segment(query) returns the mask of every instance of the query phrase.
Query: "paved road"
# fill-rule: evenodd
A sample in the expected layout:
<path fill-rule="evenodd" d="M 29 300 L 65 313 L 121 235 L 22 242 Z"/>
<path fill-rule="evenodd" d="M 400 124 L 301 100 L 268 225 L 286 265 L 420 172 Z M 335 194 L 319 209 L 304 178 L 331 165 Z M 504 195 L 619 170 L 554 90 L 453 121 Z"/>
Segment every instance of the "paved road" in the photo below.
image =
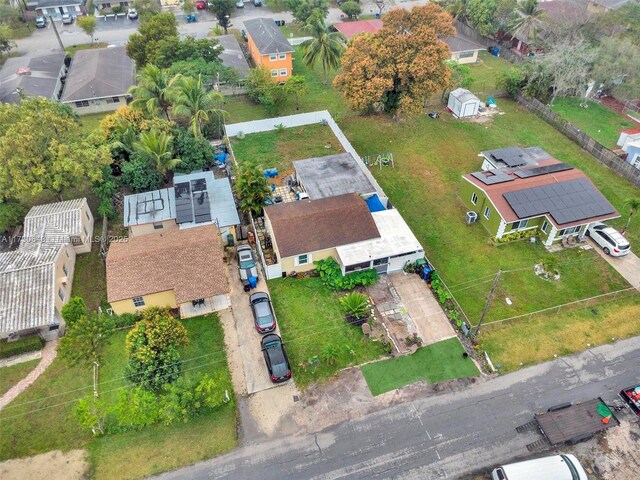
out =
<path fill-rule="evenodd" d="M 416 480 L 464 478 L 471 471 L 492 466 L 527 454 L 526 445 L 540 438 L 535 432 L 516 434 L 515 427 L 531 420 L 534 413 L 563 402 L 583 400 L 600 396 L 609 401 L 614 399 L 619 388 L 640 381 L 640 337 L 586 351 L 582 353 L 525 369 L 472 386 L 467 391 L 433 396 L 393 407 L 312 435 L 293 436 L 264 442 L 238 449 L 224 456 L 159 476 L 162 480 L 215 479 L 267 480 L 272 479 L 389 479 Z"/>

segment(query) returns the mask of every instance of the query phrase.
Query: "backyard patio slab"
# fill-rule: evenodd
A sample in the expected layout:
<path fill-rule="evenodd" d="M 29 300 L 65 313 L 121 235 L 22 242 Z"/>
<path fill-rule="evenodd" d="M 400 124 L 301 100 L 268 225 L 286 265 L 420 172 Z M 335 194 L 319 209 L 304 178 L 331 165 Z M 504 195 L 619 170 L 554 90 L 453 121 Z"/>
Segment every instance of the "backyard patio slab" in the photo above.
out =
<path fill-rule="evenodd" d="M 456 336 L 454 329 L 424 281 L 416 274 L 393 273 L 388 276 L 390 283 L 397 293 L 405 309 L 416 328 L 418 336 L 422 338 L 424 345 L 428 345 Z"/>

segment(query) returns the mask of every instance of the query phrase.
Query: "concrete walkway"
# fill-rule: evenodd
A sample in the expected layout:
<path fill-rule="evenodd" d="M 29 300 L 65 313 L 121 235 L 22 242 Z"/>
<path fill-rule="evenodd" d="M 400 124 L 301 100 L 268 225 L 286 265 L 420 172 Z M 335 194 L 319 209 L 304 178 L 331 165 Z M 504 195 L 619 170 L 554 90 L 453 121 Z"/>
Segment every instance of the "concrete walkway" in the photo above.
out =
<path fill-rule="evenodd" d="M 588 239 L 589 243 L 598 254 L 603 258 L 635 288 L 640 291 L 640 259 L 633 251 L 622 257 L 613 257 L 604 253 L 602 249 L 590 239 Z"/>
<path fill-rule="evenodd" d="M 402 302 L 416 327 L 418 335 L 423 341 L 423 345 L 428 345 L 456 336 L 454 329 L 437 301 L 433 296 L 426 284 L 418 275 L 400 273 L 389 274 L 390 280 L 400 297 Z"/>
<path fill-rule="evenodd" d="M 55 339 L 46 343 L 43 349 L 40 363 L 22 380 L 15 385 L 0 398 L 0 411 L 12 401 L 38 378 L 54 360 L 57 354 L 58 339 Z"/>

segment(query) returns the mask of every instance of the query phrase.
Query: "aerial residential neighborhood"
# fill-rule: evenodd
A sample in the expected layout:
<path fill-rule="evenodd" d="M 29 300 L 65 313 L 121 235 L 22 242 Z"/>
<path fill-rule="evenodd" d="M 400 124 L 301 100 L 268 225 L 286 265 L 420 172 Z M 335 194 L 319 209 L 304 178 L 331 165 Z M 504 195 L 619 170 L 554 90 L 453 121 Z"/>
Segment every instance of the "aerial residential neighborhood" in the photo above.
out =
<path fill-rule="evenodd" d="M 477 0 L 399 1 L 251 0 L 90 2 L 5 0 L 0 5 L 0 479 L 321 479 L 612 480 L 636 478 L 640 467 L 640 57 L 640 3 L 636 0 Z"/>

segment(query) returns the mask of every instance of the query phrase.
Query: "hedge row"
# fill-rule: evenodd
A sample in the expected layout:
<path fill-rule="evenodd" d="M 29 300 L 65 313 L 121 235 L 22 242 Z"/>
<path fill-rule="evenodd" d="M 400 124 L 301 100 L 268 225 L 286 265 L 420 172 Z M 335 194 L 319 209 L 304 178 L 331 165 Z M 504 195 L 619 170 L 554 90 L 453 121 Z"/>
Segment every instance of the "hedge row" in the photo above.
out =
<path fill-rule="evenodd" d="M 29 352 L 40 350 L 44 347 L 44 342 L 39 336 L 31 336 L 30 337 L 26 337 L 13 342 L 8 342 L 7 339 L 0 340 L 0 359 L 2 359 Z"/>

